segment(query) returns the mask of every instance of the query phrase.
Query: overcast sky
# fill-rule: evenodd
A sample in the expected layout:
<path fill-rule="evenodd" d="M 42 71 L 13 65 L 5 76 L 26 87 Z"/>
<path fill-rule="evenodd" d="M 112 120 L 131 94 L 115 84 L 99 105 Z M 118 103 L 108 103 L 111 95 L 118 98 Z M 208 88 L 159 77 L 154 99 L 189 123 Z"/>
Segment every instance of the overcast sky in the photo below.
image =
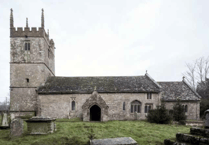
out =
<path fill-rule="evenodd" d="M 146 71 L 157 81 L 182 81 L 182 73 L 186 70 L 185 63 L 189 63 L 202 56 L 209 57 L 209 1 L 207 0 L 32 0 L 0 0 L 0 42 L 1 47 L 0 60 L 0 101 L 2 101 L 8 96 L 10 83 L 9 78 L 10 45 L 9 28 L 10 8 L 13 8 L 14 22 L 14 27 L 25 27 L 26 17 L 28 17 L 29 27 L 41 27 L 41 9 L 44 8 L 45 18 L 45 30 L 49 29 L 50 37 L 55 41 L 55 72 L 56 76 L 131 76 L 144 75 Z"/>

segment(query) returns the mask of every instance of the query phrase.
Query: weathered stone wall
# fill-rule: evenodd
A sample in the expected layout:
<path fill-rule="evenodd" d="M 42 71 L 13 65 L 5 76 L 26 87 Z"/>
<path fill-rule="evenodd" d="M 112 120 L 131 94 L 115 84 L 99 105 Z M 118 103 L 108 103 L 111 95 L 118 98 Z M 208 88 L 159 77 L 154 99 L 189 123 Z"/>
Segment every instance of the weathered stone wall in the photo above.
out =
<path fill-rule="evenodd" d="M 44 64 L 37 64 L 31 63 L 33 64 L 24 63 L 20 63 L 22 64 L 11 64 L 10 67 L 10 87 L 36 87 L 40 86 L 41 83 L 44 82 L 49 75 L 52 75 L 52 73 L 48 70 Z M 29 80 L 29 82 L 27 82 L 26 78 L 30 79 Z"/>
<path fill-rule="evenodd" d="M 10 111 L 16 112 L 23 111 L 33 112 L 37 110 L 37 94 L 36 89 L 43 83 L 44 83 L 48 76 L 54 76 L 54 46 L 49 45 L 49 41 L 44 37 L 11 37 L 10 40 L 11 47 L 10 56 L 10 93 Z M 25 50 L 25 43 L 30 41 L 30 50 Z M 26 80 L 29 79 L 29 82 Z"/>
<path fill-rule="evenodd" d="M 36 103 L 37 97 L 36 88 L 11 88 L 10 93 L 10 111 L 35 111 L 36 107 Z"/>
<path fill-rule="evenodd" d="M 66 94 L 60 95 L 56 94 L 58 95 L 39 95 L 38 97 L 40 104 L 40 115 L 59 118 L 71 118 L 78 117 L 82 118 L 82 106 L 91 95 L 92 94 Z M 141 113 L 139 113 L 139 118 L 142 119 L 146 119 L 144 111 L 145 105 L 146 103 L 153 104 L 153 108 L 157 108 L 156 107 L 159 103 L 159 94 L 154 94 L 152 95 L 152 99 L 147 99 L 147 94 L 145 93 L 99 93 L 99 94 L 109 107 L 108 110 L 109 120 L 131 120 L 135 119 L 134 114 L 135 113 L 131 113 L 131 102 L 135 100 L 137 100 L 141 102 Z M 76 106 L 75 110 L 72 110 L 72 108 L 71 104 L 73 100 L 76 102 Z M 125 110 L 123 110 L 123 102 L 125 102 Z"/>
<path fill-rule="evenodd" d="M 201 117 L 199 116 L 200 112 L 200 102 L 198 101 L 194 102 L 190 101 L 192 102 L 186 101 L 188 102 L 182 102 L 182 105 L 186 105 L 188 106 L 188 110 L 187 108 L 188 112 L 185 114 L 187 115 L 187 119 L 197 120 Z M 176 102 L 166 102 L 165 104 L 167 109 L 172 110 L 174 105 Z"/>
<path fill-rule="evenodd" d="M 26 38 L 22 37 L 13 37 L 15 38 L 10 38 L 11 49 L 10 54 L 10 62 L 13 63 L 43 63 L 51 70 L 53 74 L 55 74 L 54 63 L 54 47 L 50 47 L 49 43 L 43 38 L 41 36 L 40 38 L 30 37 Z M 30 51 L 26 51 L 25 48 L 25 42 L 30 42 Z M 49 52 L 47 51 L 50 50 Z"/>

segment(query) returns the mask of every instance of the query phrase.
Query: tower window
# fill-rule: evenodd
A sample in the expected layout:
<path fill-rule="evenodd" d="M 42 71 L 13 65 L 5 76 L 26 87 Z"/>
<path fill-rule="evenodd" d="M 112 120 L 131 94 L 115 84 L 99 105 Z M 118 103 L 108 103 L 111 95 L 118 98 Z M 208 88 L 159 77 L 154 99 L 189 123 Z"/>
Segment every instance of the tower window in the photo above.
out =
<path fill-rule="evenodd" d="M 26 50 L 30 51 L 30 43 L 29 42 L 25 42 L 25 50 Z"/>
<path fill-rule="evenodd" d="M 147 99 L 152 99 L 152 93 L 147 93 Z"/>
<path fill-rule="evenodd" d="M 26 77 L 26 82 L 29 83 L 29 79 L 27 78 Z"/>

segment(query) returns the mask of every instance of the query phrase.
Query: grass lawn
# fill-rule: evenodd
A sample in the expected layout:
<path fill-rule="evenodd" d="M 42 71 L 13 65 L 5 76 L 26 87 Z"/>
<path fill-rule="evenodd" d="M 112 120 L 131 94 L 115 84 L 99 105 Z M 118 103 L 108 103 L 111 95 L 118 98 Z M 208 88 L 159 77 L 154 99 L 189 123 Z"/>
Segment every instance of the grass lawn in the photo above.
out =
<path fill-rule="evenodd" d="M 58 119 L 56 123 L 57 127 L 57 131 L 55 133 L 47 135 L 28 135 L 24 133 L 23 136 L 15 139 L 9 139 L 9 130 L 0 130 L 0 145 L 56 145 L 63 144 L 67 145 L 76 144 L 89 144 L 89 139 L 93 136 L 97 139 L 107 138 L 124 137 L 131 137 L 138 142 L 139 145 L 163 145 L 164 139 L 175 139 L 175 134 L 178 132 L 185 133 L 189 133 L 190 127 L 186 126 L 172 125 L 168 125 L 152 124 L 145 121 L 119 121 L 97 122 L 83 122 L 76 119 L 72 120 L 64 119 Z M 24 126 L 25 133 L 27 129 L 27 128 L 25 122 Z"/>

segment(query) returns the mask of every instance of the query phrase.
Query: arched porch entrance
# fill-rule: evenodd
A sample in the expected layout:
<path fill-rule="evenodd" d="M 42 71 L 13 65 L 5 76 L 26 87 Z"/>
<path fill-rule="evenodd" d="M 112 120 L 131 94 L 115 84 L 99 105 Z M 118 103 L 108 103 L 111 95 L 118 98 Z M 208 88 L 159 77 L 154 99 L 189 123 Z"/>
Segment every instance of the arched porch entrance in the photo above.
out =
<path fill-rule="evenodd" d="M 91 107 L 90 110 L 90 121 L 101 121 L 101 108 L 99 106 L 95 105 Z"/>
<path fill-rule="evenodd" d="M 108 108 L 109 108 L 105 101 L 103 99 L 98 93 L 97 91 L 94 91 L 91 96 L 87 99 L 86 98 L 86 102 L 84 103 L 82 107 L 83 121 L 107 121 L 109 120 L 108 113 Z"/>

